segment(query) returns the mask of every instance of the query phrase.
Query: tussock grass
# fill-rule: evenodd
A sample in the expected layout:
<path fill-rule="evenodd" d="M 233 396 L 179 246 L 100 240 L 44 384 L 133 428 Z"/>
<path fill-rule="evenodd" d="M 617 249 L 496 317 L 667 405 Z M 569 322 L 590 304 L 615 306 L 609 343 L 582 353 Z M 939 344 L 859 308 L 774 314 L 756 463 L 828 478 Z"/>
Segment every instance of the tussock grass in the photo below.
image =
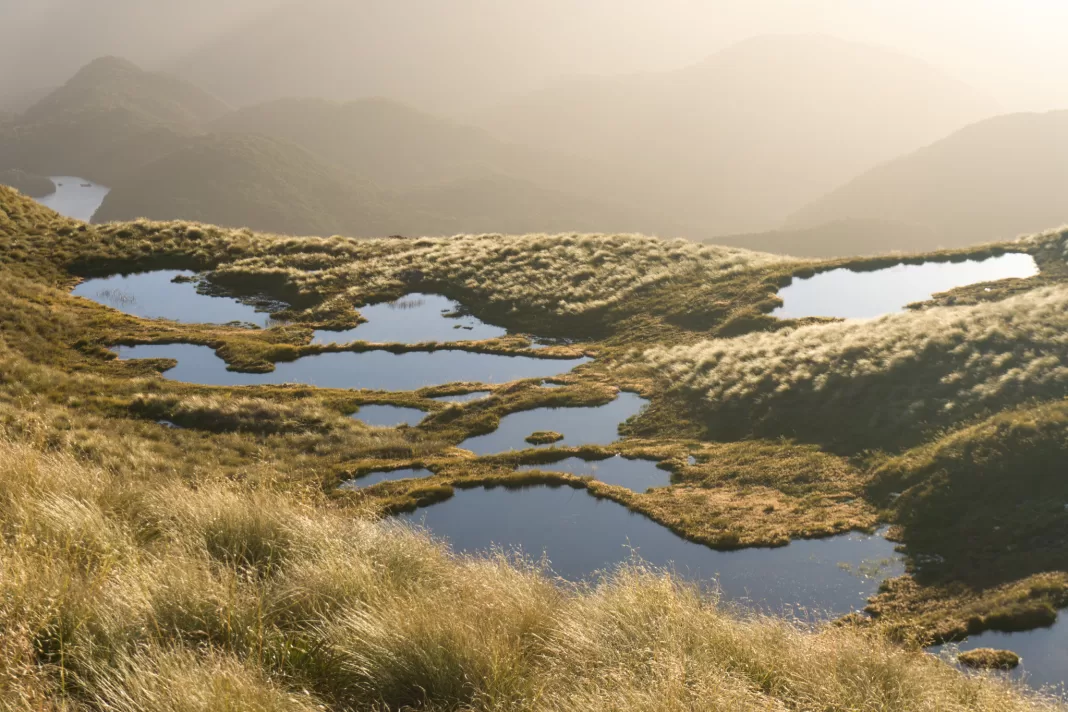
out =
<path fill-rule="evenodd" d="M 992 679 L 965 676 L 935 658 L 902 649 L 852 628 L 832 627 L 819 631 L 766 617 L 739 617 L 671 578 L 633 563 L 588 589 L 562 589 L 534 565 L 502 555 L 472 559 L 455 557 L 416 531 L 349 517 L 326 503 L 268 491 L 250 493 L 229 480 L 202 481 L 196 488 L 169 479 L 150 456 L 132 461 L 122 472 L 86 465 L 65 454 L 49 454 L 5 438 L 0 443 L 0 650 L 0 695 L 6 707 L 44 709 L 305 710 L 327 708 L 535 710 L 598 709 L 1057 710 L 1057 706 Z"/>
<path fill-rule="evenodd" d="M 180 397 L 174 395 L 138 394 L 132 401 L 131 410 L 155 419 L 167 419 L 178 425 L 214 431 L 238 431 L 260 433 L 308 432 L 321 433 L 348 425 L 347 420 L 340 413 L 306 403 L 286 404 L 263 398 L 226 397 L 199 395 Z"/>
<path fill-rule="evenodd" d="M 957 307 L 939 307 L 863 321 L 847 321 L 703 342 L 690 346 L 656 348 L 645 351 L 644 360 L 678 391 L 699 399 L 700 409 L 721 431 L 740 436 L 750 432 L 795 433 L 807 437 L 866 446 L 893 445 L 939 428 L 1035 399 L 1058 398 L 1068 394 L 1068 288 L 1050 287 L 991 303 Z"/>

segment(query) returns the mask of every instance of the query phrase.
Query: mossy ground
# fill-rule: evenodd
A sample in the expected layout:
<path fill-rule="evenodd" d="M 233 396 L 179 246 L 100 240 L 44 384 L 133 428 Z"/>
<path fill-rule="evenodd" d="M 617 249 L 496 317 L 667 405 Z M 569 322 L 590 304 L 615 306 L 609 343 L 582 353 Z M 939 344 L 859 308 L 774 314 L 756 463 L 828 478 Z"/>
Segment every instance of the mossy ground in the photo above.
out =
<path fill-rule="evenodd" d="M 110 466 L 122 466 L 121 442 L 165 458 L 179 479 L 196 483 L 209 462 L 214 472 L 252 488 L 328 496 L 329 505 L 360 516 L 404 511 L 443 500 L 458 487 L 562 484 L 616 501 L 695 541 L 721 548 L 787 544 L 791 538 L 825 536 L 893 522 L 910 555 L 938 555 L 947 563 L 939 576 L 914 575 L 892 583 L 873 605 L 876 620 L 904 638 L 927 641 L 995 627 L 1001 619 L 1031 620 L 1032 610 L 1052 611 L 1067 602 L 1061 581 L 1064 512 L 1034 518 L 1053 467 L 1064 460 L 1055 436 L 1045 436 L 1042 460 L 1015 464 L 1009 449 L 995 448 L 976 464 L 987 474 L 982 495 L 970 495 L 930 461 L 973 428 L 976 441 L 998 441 L 977 419 L 914 428 L 907 438 L 830 438 L 823 429 L 710 419 L 690 397 L 670 388 L 635 356 L 652 347 L 668 348 L 799 325 L 770 318 L 778 289 L 796 275 L 841 266 L 876 268 L 887 260 L 802 262 L 627 237 L 470 238 L 478 256 L 457 267 L 447 241 L 284 238 L 178 222 L 83 226 L 5 193 L 0 218 L 0 363 L 0 421 L 12 434 Z M 355 325 L 360 304 L 397 297 L 416 289 L 461 300 L 480 318 L 526 333 L 566 338 L 568 344 L 535 351 L 545 357 L 594 356 L 595 360 L 556 380 L 563 388 L 545 389 L 534 379 L 495 386 L 488 398 L 454 406 L 432 398 L 484 388 L 476 384 L 452 384 L 401 393 L 277 386 L 230 388 L 182 384 L 158 378 L 167 361 L 118 361 L 107 347 L 119 344 L 183 342 L 209 345 L 235 370 L 266 371 L 278 362 L 329 350 L 367 350 L 368 344 L 312 345 L 312 329 Z M 291 304 L 272 329 L 195 325 L 136 319 L 68 294 L 81 276 L 162 268 L 204 270 L 214 287 L 250 297 L 267 296 Z M 600 447 L 560 447 L 478 458 L 458 447 L 466 438 L 493 430 L 502 416 L 531 408 L 604 405 L 622 388 L 640 393 L 651 405 L 621 428 L 626 439 Z M 672 485 L 640 493 L 548 469 L 552 461 L 575 455 L 596 459 L 618 454 L 654 459 L 673 472 Z M 1062 282 L 1068 275 L 1048 239 L 936 254 L 937 259 L 966 259 L 1013 249 L 1034 253 L 1043 273 L 1032 280 L 1010 280 L 939 296 L 936 303 L 991 301 Z M 1001 525 L 1000 543 L 1033 545 L 1025 562 L 999 554 L 995 545 L 928 546 L 955 510 L 973 512 L 973 531 Z M 416 407 L 429 414 L 417 428 L 372 429 L 346 416 L 370 403 Z M 428 468 L 431 478 L 384 483 L 358 491 L 337 491 L 337 484 L 368 472 L 409 467 Z M 460 346 L 486 353 L 535 353 L 522 335 Z M 1008 475 L 1026 465 L 1037 489 L 1015 493 L 1012 513 L 999 495 L 1012 489 Z M 1055 433 L 1061 417 L 1054 403 L 1027 412 L 1040 433 Z M 546 471 L 517 473 L 516 464 L 547 464 Z M 389 345 L 391 351 L 424 350 L 432 345 Z M 1018 408 L 997 416 L 1014 423 L 1023 419 Z M 862 423 L 871 413 L 841 413 Z M 494 270 L 478 274 L 479 259 Z"/>

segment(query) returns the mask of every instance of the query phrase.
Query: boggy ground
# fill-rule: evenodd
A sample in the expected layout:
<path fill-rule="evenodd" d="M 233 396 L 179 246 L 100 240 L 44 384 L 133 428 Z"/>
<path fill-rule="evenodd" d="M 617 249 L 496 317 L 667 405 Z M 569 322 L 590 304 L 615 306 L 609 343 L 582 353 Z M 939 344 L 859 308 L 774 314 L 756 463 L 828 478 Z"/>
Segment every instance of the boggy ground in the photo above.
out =
<path fill-rule="evenodd" d="M 1035 503 L 1047 500 L 1063 453 L 1056 444 L 1064 379 L 1039 368 L 1016 368 L 1014 388 L 994 388 L 956 408 L 924 407 L 885 389 L 888 382 L 919 391 L 963 373 L 972 394 L 1020 351 L 1060 348 L 1057 339 L 1040 335 L 1019 349 L 998 350 L 1035 326 L 1025 322 L 1006 331 L 1004 314 L 1022 311 L 1013 298 L 1055 311 L 1065 276 L 1063 233 L 1049 233 L 1018 242 L 934 255 L 936 259 L 969 259 L 1017 249 L 1037 256 L 1040 276 L 957 290 L 888 322 L 908 335 L 951 319 L 965 336 L 941 346 L 921 339 L 900 353 L 874 358 L 865 338 L 884 346 L 885 319 L 859 330 L 862 344 L 830 362 L 867 361 L 867 371 L 825 374 L 796 344 L 802 337 L 833 342 L 844 325 L 828 320 L 779 321 L 770 317 L 778 289 L 794 277 L 836 267 L 877 268 L 887 260 L 813 262 L 634 236 L 473 236 L 445 239 L 286 238 L 184 223 L 137 223 L 89 226 L 61 218 L 8 190 L 0 194 L 0 414 L 10 434 L 45 449 L 67 451 L 108 468 L 124 467 L 124 444 L 165 460 L 176 478 L 193 484 L 210 472 L 249 489 L 319 499 L 362 516 L 409 510 L 448 498 L 457 487 L 549 483 L 581 487 L 638 511 L 690 539 L 721 548 L 786 544 L 791 538 L 824 536 L 889 521 L 913 558 L 913 575 L 890 583 L 872 606 L 876 624 L 904 639 L 927 643 L 993 627 L 1031 626 L 1065 603 L 1064 510 L 1034 518 Z M 218 388 L 170 382 L 157 377 L 166 361 L 116 361 L 109 345 L 178 342 L 210 345 L 234 369 L 265 372 L 278 362 L 328 350 L 370 348 L 311 345 L 313 329 L 352 327 L 361 304 L 399 297 L 411 291 L 436 292 L 460 301 L 478 317 L 510 327 L 519 335 L 461 345 L 470 351 L 534 354 L 524 333 L 566 338 L 569 343 L 536 351 L 541 357 L 595 356 L 595 361 L 555 380 L 565 387 L 545 390 L 532 380 L 496 386 L 488 399 L 452 406 L 431 398 L 476 389 L 476 384 L 456 384 L 403 393 L 340 391 L 293 386 Z M 266 296 L 290 304 L 272 329 L 140 321 L 67 293 L 81 276 L 162 268 L 204 270 L 212 287 L 252 299 Z M 507 413 L 538 407 L 600 405 L 622 388 L 650 398 L 650 407 L 622 428 L 627 438 L 610 446 L 543 450 L 480 458 L 456 448 L 465 438 L 488 431 Z M 550 462 L 576 454 L 596 459 L 618 453 L 655 459 L 673 472 L 673 486 L 640 493 L 552 471 Z M 1011 462 L 988 419 L 1035 422 L 1049 446 L 1027 463 Z M 346 416 L 370 402 L 418 407 L 430 415 L 418 428 L 372 429 Z M 759 354 L 785 352 L 788 370 L 774 390 L 761 390 L 775 379 L 694 359 L 707 351 L 741 353 L 732 363 L 757 363 Z M 426 467 L 433 476 L 339 493 L 336 484 L 372 470 Z M 944 454 L 967 438 L 989 445 L 986 455 L 966 465 Z M 983 363 L 958 358 L 949 374 L 934 366 L 945 353 L 965 355 L 971 343 Z M 954 485 L 979 468 L 985 489 Z M 1036 483 L 1034 489 L 1011 486 L 1022 466 Z M 968 539 L 953 526 L 957 512 L 970 516 Z M 1032 553 L 1023 561 L 1004 548 L 1025 543 Z M 827 406 L 821 387 L 845 387 Z M 540 464 L 545 471 L 515 473 L 515 464 Z M 429 349 L 431 345 L 390 345 L 394 351 Z M 729 396 L 708 400 L 714 387 Z"/>

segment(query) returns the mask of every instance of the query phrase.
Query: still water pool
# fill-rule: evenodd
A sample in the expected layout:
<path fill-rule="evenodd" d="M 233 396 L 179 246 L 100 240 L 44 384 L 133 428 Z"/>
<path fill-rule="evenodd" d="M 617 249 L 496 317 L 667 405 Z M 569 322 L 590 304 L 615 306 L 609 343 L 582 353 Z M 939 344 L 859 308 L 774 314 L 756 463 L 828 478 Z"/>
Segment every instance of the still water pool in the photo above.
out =
<path fill-rule="evenodd" d="M 1059 688 L 1055 693 L 1065 696 L 1064 684 L 1068 681 L 1068 617 L 1062 613 L 1052 627 L 1027 631 L 1008 633 L 989 631 L 970 637 L 956 645 L 961 652 L 982 648 L 1005 649 L 1010 650 L 1021 656 L 1021 665 L 1014 670 L 997 674 L 1023 680 L 1034 688 L 1050 687 Z M 934 646 L 928 650 L 937 655 L 948 646 Z"/>
<path fill-rule="evenodd" d="M 481 489 L 458 491 L 451 499 L 400 517 L 406 521 L 424 526 L 436 536 L 448 539 L 457 552 L 481 552 L 496 546 L 537 558 L 544 553 L 555 573 L 568 580 L 578 581 L 627 561 L 633 553 L 654 566 L 671 567 L 681 576 L 701 582 L 718 583 L 727 599 L 778 613 L 790 611 L 809 617 L 837 616 L 862 608 L 884 578 L 903 574 L 904 565 L 893 544 L 881 536 L 854 533 L 825 539 L 796 541 L 785 547 L 720 552 L 681 538 L 655 522 L 612 501 L 595 499 L 584 491 L 565 487 L 536 487 L 519 490 Z"/>
<path fill-rule="evenodd" d="M 569 458 L 555 462 L 532 465 L 524 465 L 517 468 L 518 471 L 530 471 L 534 470 L 571 473 L 580 476 L 590 476 L 599 481 L 609 484 L 625 487 L 636 492 L 643 492 L 654 487 L 663 487 L 671 485 L 671 473 L 657 467 L 657 461 L 641 459 L 629 459 L 619 455 L 603 460 L 585 460 L 577 457 Z"/>
<path fill-rule="evenodd" d="M 371 343 L 405 343 L 442 342 L 493 339 L 507 335 L 506 329 L 488 324 L 470 315 L 459 316 L 462 305 L 441 295 L 413 293 L 393 302 L 369 305 L 359 308 L 359 312 L 368 321 L 352 329 L 341 331 L 316 330 L 313 343 L 347 343 L 355 341 L 363 341 Z"/>
<path fill-rule="evenodd" d="M 358 489 L 367 487 L 384 482 L 427 477 L 433 474 L 428 470 L 416 468 L 406 468 L 397 470 L 373 472 L 358 478 L 348 481 L 341 485 L 341 489 Z"/>
<path fill-rule="evenodd" d="M 55 192 L 48 196 L 38 199 L 39 203 L 69 218 L 89 222 L 97 211 L 109 192 L 109 188 L 77 177 L 58 176 L 50 178 L 56 187 Z"/>
<path fill-rule="evenodd" d="M 89 279 L 78 285 L 72 293 L 126 313 L 143 318 L 159 318 L 188 323 L 204 323 L 221 324 L 240 322 L 269 326 L 271 316 L 233 298 L 205 295 L 197 292 L 196 284 L 187 280 L 194 276 L 194 272 L 177 270 L 156 271 Z"/>
<path fill-rule="evenodd" d="M 402 425 L 415 426 L 427 416 L 426 412 L 413 408 L 409 408 L 387 405 L 365 405 L 359 407 L 358 411 L 352 417 L 368 425 L 376 427 L 395 427 Z"/>
<path fill-rule="evenodd" d="M 524 440 L 535 431 L 554 431 L 564 435 L 564 439 L 552 445 L 558 446 L 605 445 L 613 442 L 619 438 L 618 427 L 627 419 L 638 414 L 648 401 L 633 393 L 621 392 L 615 400 L 603 406 L 567 408 L 539 408 L 510 414 L 501 418 L 499 427 L 493 432 L 467 439 L 458 446 L 480 455 L 485 455 L 535 447 Z"/>
<path fill-rule="evenodd" d="M 903 310 L 908 304 L 928 300 L 934 294 L 973 284 L 1010 278 L 1028 278 L 1038 274 L 1038 268 L 1032 255 L 1020 253 L 1007 253 L 983 260 L 972 260 L 961 262 L 928 262 L 916 265 L 904 264 L 868 272 L 858 272 L 843 268 L 820 273 L 806 279 L 796 279 L 778 293 L 784 304 L 772 312 L 772 316 L 781 318 L 826 317 L 853 318 L 870 318 Z"/>
<path fill-rule="evenodd" d="M 205 385 L 228 386 L 273 385 L 288 383 L 328 388 L 397 391 L 413 390 L 427 386 L 464 381 L 497 384 L 525 378 L 540 378 L 561 374 L 590 361 L 587 357 L 564 360 L 476 353 L 450 350 L 395 354 L 384 351 L 323 353 L 304 357 L 292 362 L 277 363 L 274 372 L 262 374 L 242 373 L 227 370 L 226 364 L 210 347 L 186 344 L 154 344 L 128 347 L 117 347 L 113 350 L 123 359 L 176 359 L 178 365 L 162 374 L 169 380 Z"/>

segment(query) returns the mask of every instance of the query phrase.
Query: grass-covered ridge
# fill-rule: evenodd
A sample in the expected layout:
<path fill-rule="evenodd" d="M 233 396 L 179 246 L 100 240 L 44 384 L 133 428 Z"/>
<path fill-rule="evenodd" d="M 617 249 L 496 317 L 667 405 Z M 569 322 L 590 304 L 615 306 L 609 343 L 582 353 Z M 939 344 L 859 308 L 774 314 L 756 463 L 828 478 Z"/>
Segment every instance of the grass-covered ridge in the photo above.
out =
<path fill-rule="evenodd" d="M 1050 286 L 996 301 L 964 306 L 930 308 L 865 320 L 809 325 L 786 330 L 649 350 L 643 355 L 649 365 L 670 380 L 672 387 L 700 398 L 700 408 L 719 422 L 746 430 L 792 434 L 823 440 L 850 440 L 876 446 L 918 434 L 1034 399 L 1068 396 L 1068 373 L 1063 364 L 1068 355 L 1068 287 Z"/>
<path fill-rule="evenodd" d="M 851 629 L 833 627 L 817 633 L 768 617 L 739 618 L 670 578 L 636 568 L 620 570 L 588 591 L 561 590 L 537 570 L 499 559 L 458 559 L 416 533 L 351 517 L 313 496 L 298 497 L 219 480 L 206 468 L 194 487 L 146 449 L 130 450 L 123 470 L 88 466 L 65 454 L 44 454 L 22 443 L 0 441 L 0 556 L 4 569 L 0 627 L 4 705 L 24 709 L 246 709 L 283 710 L 399 708 L 513 710 L 677 709 L 1022 710 L 1058 709 L 1054 704 L 1028 698 L 993 680 L 964 677 L 941 662 Z"/>

